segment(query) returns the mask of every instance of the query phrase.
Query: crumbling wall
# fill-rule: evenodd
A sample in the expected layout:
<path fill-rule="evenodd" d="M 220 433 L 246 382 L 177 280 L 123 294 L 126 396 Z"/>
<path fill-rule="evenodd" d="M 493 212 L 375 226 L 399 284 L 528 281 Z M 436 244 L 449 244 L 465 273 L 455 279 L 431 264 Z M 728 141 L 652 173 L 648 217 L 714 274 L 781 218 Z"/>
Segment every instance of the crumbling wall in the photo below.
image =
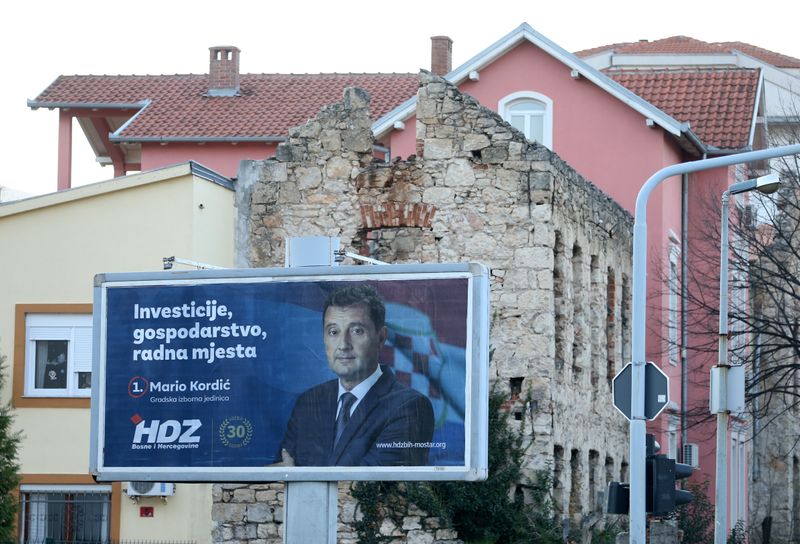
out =
<path fill-rule="evenodd" d="M 549 470 L 554 477 L 553 503 L 568 530 L 589 528 L 599 520 L 607 482 L 627 478 L 627 424 L 611 406 L 610 379 L 622 366 L 622 347 L 629 338 L 629 284 L 631 263 L 632 217 L 545 147 L 528 141 L 496 114 L 439 77 L 421 73 L 416 115 L 417 155 L 385 164 L 373 158 L 367 95 L 359 89 L 346 89 L 342 103 L 328 106 L 306 124 L 291 131 L 273 159 L 245 163 L 240 171 L 238 202 L 241 218 L 239 246 L 240 261 L 249 266 L 283 266 L 285 236 L 338 236 L 346 246 L 368 256 L 395 263 L 479 261 L 491 268 L 491 344 L 495 351 L 489 374 L 494 382 L 512 395 L 507 406 L 529 445 L 524 468 L 525 478 L 532 479 L 537 470 Z M 272 541 L 280 532 L 269 524 L 280 525 L 280 490 L 270 503 L 273 518 L 246 532 L 248 507 L 236 509 L 232 520 L 225 506 L 239 492 L 218 485 L 215 494 L 216 541 Z M 434 535 L 438 523 L 417 514 L 413 530 L 393 527 L 400 542 Z M 340 542 L 354 541 L 355 535 L 348 528 L 359 511 L 345 499 L 340 509 Z"/>

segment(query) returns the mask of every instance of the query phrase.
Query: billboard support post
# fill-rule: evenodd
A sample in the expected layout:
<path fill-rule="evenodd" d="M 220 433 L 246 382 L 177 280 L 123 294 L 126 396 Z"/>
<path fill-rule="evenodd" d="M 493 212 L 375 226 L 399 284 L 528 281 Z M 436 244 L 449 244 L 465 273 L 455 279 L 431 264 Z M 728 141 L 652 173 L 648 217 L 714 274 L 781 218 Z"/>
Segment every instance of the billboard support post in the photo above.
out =
<path fill-rule="evenodd" d="M 335 544 L 337 535 L 338 499 L 338 482 L 333 481 L 309 482 L 296 482 L 290 481 L 285 483 L 286 488 L 284 498 L 285 511 L 283 540 L 285 544 L 300 542 L 312 544 Z M 286 264 L 288 268 L 313 264 L 321 266 L 337 265 L 333 257 L 335 252 L 321 248 L 339 248 L 339 238 L 331 238 L 328 243 L 321 244 L 318 237 L 300 237 L 287 240 Z M 288 251 L 291 246 L 294 251 Z"/>
<path fill-rule="evenodd" d="M 337 535 L 338 499 L 338 482 L 306 482 L 292 481 L 286 483 L 284 528 L 283 543 L 335 544 Z"/>

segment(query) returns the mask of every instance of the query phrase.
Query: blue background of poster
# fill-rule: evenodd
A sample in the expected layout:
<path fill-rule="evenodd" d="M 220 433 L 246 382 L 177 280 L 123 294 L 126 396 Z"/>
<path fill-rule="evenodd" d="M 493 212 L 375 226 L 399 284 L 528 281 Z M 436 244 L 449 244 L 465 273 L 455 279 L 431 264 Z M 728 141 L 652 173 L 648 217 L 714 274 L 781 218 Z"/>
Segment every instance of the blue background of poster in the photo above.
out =
<path fill-rule="evenodd" d="M 277 281 L 133 286 L 108 286 L 106 300 L 106 342 L 104 467 L 243 467 L 264 466 L 278 461 L 280 445 L 296 396 L 313 386 L 336 377 L 328 368 L 322 340 L 322 307 L 325 299 L 342 281 Z M 463 467 L 468 279 L 453 279 L 385 280 L 365 282 L 375 286 L 386 303 L 389 339 L 381 354 L 381 363 L 392 367 L 398 379 L 428 396 L 434 407 L 436 423 L 433 441 L 446 444 L 446 448 L 430 449 L 429 465 Z M 136 343 L 137 329 L 229 327 L 258 325 L 267 337 L 235 337 L 217 338 L 151 339 Z M 164 317 L 134 320 L 134 308 L 184 307 L 194 301 L 197 307 L 214 300 L 217 306 L 224 305 L 233 314 L 231 318 Z M 190 435 L 200 440 L 183 444 L 173 441 L 160 448 L 154 442 L 151 449 L 132 449 L 136 425 L 141 421 L 155 432 L 160 422 L 163 437 L 177 438 L 176 428 L 182 433 L 191 427 L 189 420 L 200 420 L 201 426 Z M 192 359 L 193 348 L 208 348 L 213 341 L 215 348 L 255 348 L 256 356 L 213 360 Z M 165 349 L 185 349 L 189 360 L 143 360 L 141 351 L 134 362 L 134 350 L 154 350 L 158 353 L 162 344 Z M 191 391 L 191 383 L 230 383 L 230 390 Z M 170 384 L 184 385 L 185 391 L 163 391 Z M 162 391 L 153 389 L 158 382 Z"/>

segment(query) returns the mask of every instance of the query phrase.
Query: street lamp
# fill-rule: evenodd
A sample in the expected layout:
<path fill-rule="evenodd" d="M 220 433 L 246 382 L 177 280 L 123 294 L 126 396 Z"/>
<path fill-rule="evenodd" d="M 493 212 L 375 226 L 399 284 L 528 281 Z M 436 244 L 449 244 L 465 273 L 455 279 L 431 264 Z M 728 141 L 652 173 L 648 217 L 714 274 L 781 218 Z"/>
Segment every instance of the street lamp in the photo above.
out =
<path fill-rule="evenodd" d="M 645 385 L 646 352 L 645 347 L 647 264 L 647 203 L 654 189 L 668 178 L 685 174 L 780 157 L 800 154 L 800 143 L 785 146 L 704 159 L 671 165 L 658 170 L 642 185 L 636 199 L 634 219 L 632 276 L 631 363 L 631 404 L 629 462 L 630 485 L 629 492 L 629 544 L 646 544 L 646 519 L 645 502 L 646 480 L 646 448 Z"/>
<path fill-rule="evenodd" d="M 727 539 L 727 433 L 729 417 L 733 402 L 728 397 L 728 376 L 730 367 L 728 357 L 728 268 L 729 246 L 728 236 L 729 224 L 729 196 L 757 190 L 763 194 L 773 194 L 780 186 L 779 174 L 773 173 L 764 176 L 732 184 L 722 195 L 722 213 L 721 222 L 719 299 L 720 303 L 719 320 L 719 352 L 718 365 L 712 369 L 711 398 L 717 401 L 712 403 L 712 412 L 717 411 L 715 503 L 715 523 L 714 540 L 715 544 L 725 544 Z"/>

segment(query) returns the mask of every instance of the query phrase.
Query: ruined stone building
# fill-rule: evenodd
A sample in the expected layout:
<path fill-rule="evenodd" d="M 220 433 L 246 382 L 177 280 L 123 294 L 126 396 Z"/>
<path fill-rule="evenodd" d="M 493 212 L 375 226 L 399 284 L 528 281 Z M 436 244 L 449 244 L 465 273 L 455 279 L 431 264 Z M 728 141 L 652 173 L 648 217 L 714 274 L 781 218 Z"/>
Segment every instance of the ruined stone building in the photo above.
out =
<path fill-rule="evenodd" d="M 779 193 L 776 216 L 746 239 L 754 241 L 751 272 L 752 282 L 752 305 L 747 314 L 759 325 L 753 328 L 760 332 L 752 342 L 757 348 L 753 363 L 752 379 L 748 389 L 752 419 L 752 448 L 753 454 L 749 511 L 752 543 L 800 541 L 800 450 L 797 445 L 800 434 L 800 404 L 798 400 L 800 381 L 797 341 L 800 318 L 800 300 L 797 289 L 800 275 L 800 195 L 796 164 L 794 170 L 782 170 L 781 177 L 785 188 Z"/>
<path fill-rule="evenodd" d="M 531 480 L 539 470 L 552 471 L 554 508 L 568 531 L 587 531 L 601 520 L 607 482 L 627 479 L 627 422 L 611 405 L 611 379 L 629 357 L 632 217 L 547 148 L 530 142 L 497 115 L 440 78 L 423 71 L 417 98 L 417 155 L 387 163 L 374 158 L 368 95 L 356 87 L 345 90 L 343 103 L 328 106 L 304 125 L 292 130 L 272 160 L 243 162 L 237 186 L 239 266 L 264 267 L 283 266 L 285 237 L 318 235 L 339 237 L 350 250 L 391 263 L 481 262 L 491 269 L 490 343 L 494 351 L 490 379 L 511 395 L 510 409 L 529 446 L 523 473 Z M 221 485 L 214 486 L 214 542 L 279 542 L 282 521 L 282 484 Z M 384 527 L 386 533 L 417 542 L 456 540 L 457 535 L 412 512 L 402 527 Z M 350 524 L 358 514 L 355 503 L 341 496 L 339 538 L 343 543 L 356 540 Z"/>

